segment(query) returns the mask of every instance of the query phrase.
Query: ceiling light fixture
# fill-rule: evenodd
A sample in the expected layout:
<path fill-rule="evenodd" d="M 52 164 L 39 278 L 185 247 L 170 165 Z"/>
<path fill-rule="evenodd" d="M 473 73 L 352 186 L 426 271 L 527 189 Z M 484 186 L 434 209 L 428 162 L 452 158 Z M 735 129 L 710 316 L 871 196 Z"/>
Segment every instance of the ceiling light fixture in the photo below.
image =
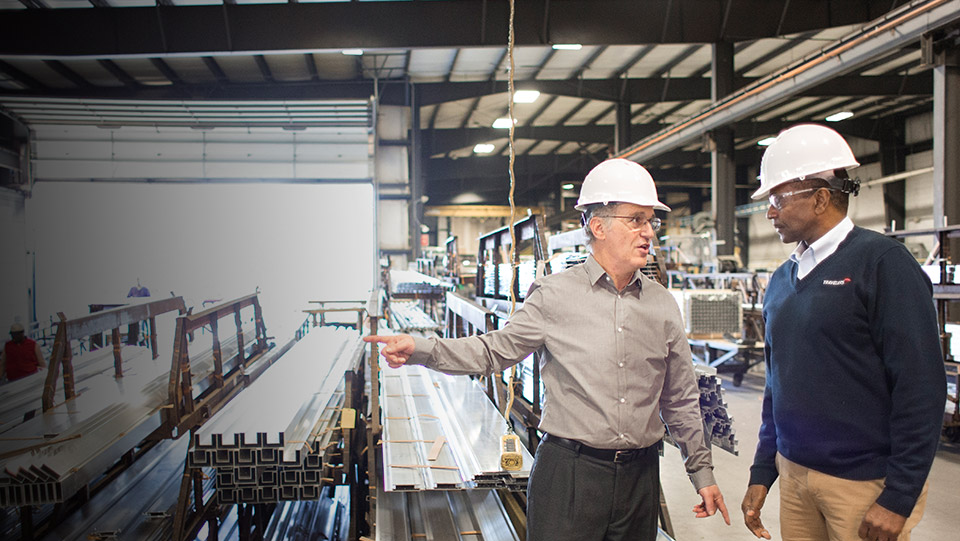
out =
<path fill-rule="evenodd" d="M 757 144 L 759 146 L 768 146 L 772 144 L 772 143 L 776 141 L 776 137 L 768 137 L 758 141 Z"/>
<path fill-rule="evenodd" d="M 852 117 L 854 114 L 853 112 L 843 111 L 844 112 L 839 112 L 829 116 L 825 118 L 826 121 L 831 122 L 838 122 Z"/>
<path fill-rule="evenodd" d="M 344 55 L 353 56 L 362 56 L 363 54 L 363 49 L 344 49 L 340 52 Z"/>
<path fill-rule="evenodd" d="M 509 129 L 511 125 L 511 120 L 506 117 L 496 119 L 491 126 L 496 129 Z M 512 124 L 516 125 L 517 122 L 515 118 Z"/>
<path fill-rule="evenodd" d="M 491 153 L 495 149 L 495 145 L 490 143 L 482 143 L 474 145 L 473 152 L 477 154 L 487 154 Z"/>
<path fill-rule="evenodd" d="M 574 50 L 574 51 L 583 49 L 581 44 L 553 44 L 552 47 L 555 50 Z"/>
<path fill-rule="evenodd" d="M 567 184 L 563 184 L 562 187 L 565 190 L 571 190 L 575 188 L 574 184 L 570 183 L 565 183 Z"/>
<path fill-rule="evenodd" d="M 540 97 L 540 92 L 536 90 L 517 90 L 514 94 L 513 99 L 514 103 L 533 103 Z"/>

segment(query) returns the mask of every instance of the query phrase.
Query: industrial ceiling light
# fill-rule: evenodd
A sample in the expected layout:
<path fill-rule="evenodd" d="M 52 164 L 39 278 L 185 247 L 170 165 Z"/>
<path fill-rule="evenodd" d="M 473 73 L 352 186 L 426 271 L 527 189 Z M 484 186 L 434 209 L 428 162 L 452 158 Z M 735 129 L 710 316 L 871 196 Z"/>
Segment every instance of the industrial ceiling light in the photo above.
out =
<path fill-rule="evenodd" d="M 506 117 L 496 119 L 491 126 L 496 129 L 509 129 L 511 125 L 511 120 Z M 516 125 L 517 122 L 515 118 L 512 124 Z"/>
<path fill-rule="evenodd" d="M 353 56 L 362 56 L 363 54 L 363 49 L 344 49 L 340 52 L 344 55 Z"/>
<path fill-rule="evenodd" d="M 852 117 L 854 114 L 853 112 L 843 111 L 844 112 L 839 112 L 829 116 L 825 118 L 826 121 L 831 122 L 838 122 Z"/>
<path fill-rule="evenodd" d="M 513 99 L 514 103 L 533 103 L 540 97 L 540 92 L 536 90 L 519 90 L 514 93 Z"/>
<path fill-rule="evenodd" d="M 563 184 L 562 187 L 565 190 L 571 190 L 575 188 L 574 184 L 570 183 L 565 183 L 567 184 Z"/>
<path fill-rule="evenodd" d="M 776 141 L 776 137 L 767 137 L 757 142 L 758 147 L 759 146 L 768 146 L 772 144 L 772 143 Z"/>
<path fill-rule="evenodd" d="M 552 47 L 555 50 L 581 50 L 583 45 L 579 44 L 553 44 Z"/>
<path fill-rule="evenodd" d="M 495 145 L 490 143 L 482 143 L 474 145 L 473 152 L 477 154 L 488 154 L 494 151 Z"/>

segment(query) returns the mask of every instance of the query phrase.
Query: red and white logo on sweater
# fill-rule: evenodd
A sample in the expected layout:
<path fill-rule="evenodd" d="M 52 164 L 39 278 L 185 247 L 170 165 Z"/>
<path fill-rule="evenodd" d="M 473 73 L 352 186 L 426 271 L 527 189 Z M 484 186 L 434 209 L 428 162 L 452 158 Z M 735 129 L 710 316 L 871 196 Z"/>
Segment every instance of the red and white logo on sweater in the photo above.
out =
<path fill-rule="evenodd" d="M 839 280 L 835 280 L 823 279 L 823 285 L 832 286 L 843 286 L 853 281 L 849 276 Z"/>

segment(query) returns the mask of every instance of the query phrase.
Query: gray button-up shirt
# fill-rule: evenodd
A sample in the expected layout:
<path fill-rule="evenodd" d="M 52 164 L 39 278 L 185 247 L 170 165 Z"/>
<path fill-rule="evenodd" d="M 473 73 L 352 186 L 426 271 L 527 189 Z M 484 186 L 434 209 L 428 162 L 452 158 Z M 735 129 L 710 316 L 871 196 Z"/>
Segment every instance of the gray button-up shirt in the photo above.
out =
<path fill-rule="evenodd" d="M 585 262 L 563 272 L 541 278 L 532 285 L 521 309 L 517 310 L 503 329 L 483 335 L 456 339 L 416 338 L 416 351 L 408 360 L 448 374 L 486 374 L 505 370 L 540 348 L 540 369 L 545 391 L 541 431 L 582 442 L 590 446 L 608 449 L 642 448 L 652 445 L 664 436 L 664 421 L 685 458 L 685 467 L 696 489 L 715 484 L 710 451 L 705 444 L 699 404 L 699 394 L 680 310 L 672 296 L 660 285 L 639 272 L 623 291 L 618 291 L 597 261 L 591 255 Z"/>

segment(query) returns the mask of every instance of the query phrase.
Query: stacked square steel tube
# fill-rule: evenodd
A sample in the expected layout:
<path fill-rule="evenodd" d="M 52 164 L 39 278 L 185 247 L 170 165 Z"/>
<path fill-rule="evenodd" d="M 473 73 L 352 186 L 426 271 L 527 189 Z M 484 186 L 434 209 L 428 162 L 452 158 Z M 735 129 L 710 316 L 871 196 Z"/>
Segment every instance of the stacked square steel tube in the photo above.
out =
<path fill-rule="evenodd" d="M 355 330 L 321 327 L 312 330 L 242 393 L 208 421 L 194 435 L 188 455 L 188 465 L 193 468 L 210 468 L 215 479 L 219 503 L 266 503 L 287 500 L 314 500 L 320 497 L 322 484 L 335 482 L 332 463 L 338 462 L 337 433 L 344 397 L 344 373 L 357 363 L 365 348 Z"/>

